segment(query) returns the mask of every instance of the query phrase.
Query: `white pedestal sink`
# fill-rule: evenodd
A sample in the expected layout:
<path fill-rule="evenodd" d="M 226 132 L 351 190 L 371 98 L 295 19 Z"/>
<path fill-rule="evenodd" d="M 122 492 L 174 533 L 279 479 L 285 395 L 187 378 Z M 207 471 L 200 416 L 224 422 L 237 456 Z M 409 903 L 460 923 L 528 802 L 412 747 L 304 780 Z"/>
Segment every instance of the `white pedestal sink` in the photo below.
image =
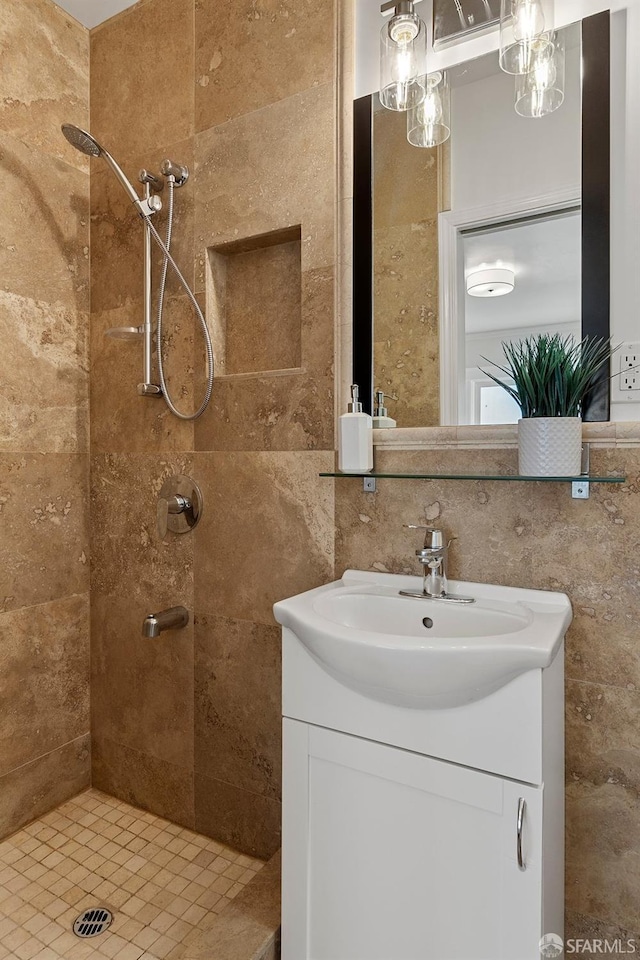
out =
<path fill-rule="evenodd" d="M 292 630 L 317 661 L 339 681 L 370 697 L 390 703 L 418 707 L 451 707 L 481 699 L 528 670 L 548 667 L 556 655 L 571 619 L 571 605 L 565 595 L 478 584 L 450 582 L 450 594 L 471 595 L 477 602 L 457 605 L 437 600 L 407 598 L 399 595 L 399 589 L 420 589 L 421 579 L 347 570 L 342 580 L 274 605 L 276 620 Z"/>
<path fill-rule="evenodd" d="M 563 934 L 563 637 L 572 617 L 565 595 L 469 583 L 449 582 L 449 592 L 476 598 L 468 605 L 399 597 L 399 590 L 421 589 L 421 578 L 349 571 L 338 581 L 274 605 L 276 618 L 283 626 L 283 960 L 539 960 L 539 940 L 545 933 Z"/>

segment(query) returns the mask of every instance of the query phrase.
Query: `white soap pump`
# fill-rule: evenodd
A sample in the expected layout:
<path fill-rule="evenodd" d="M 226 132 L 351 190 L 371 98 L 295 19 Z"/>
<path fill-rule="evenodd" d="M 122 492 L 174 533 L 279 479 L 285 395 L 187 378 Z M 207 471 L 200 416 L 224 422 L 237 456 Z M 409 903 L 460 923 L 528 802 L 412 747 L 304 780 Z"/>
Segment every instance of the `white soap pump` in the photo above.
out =
<path fill-rule="evenodd" d="M 373 428 L 378 429 L 395 428 L 397 425 L 396 420 L 388 416 L 387 408 L 383 405 L 386 397 L 383 390 L 377 389 L 375 392 L 375 399 L 373 417 Z M 397 399 L 397 397 L 393 397 L 390 399 Z"/>
<path fill-rule="evenodd" d="M 344 473 L 366 473 L 371 471 L 373 467 L 373 444 L 372 421 L 371 416 L 363 412 L 362 405 L 359 399 L 359 386 L 354 383 L 351 387 L 351 401 L 348 405 L 348 412 L 339 417 L 339 427 L 338 449 L 339 457 L 339 470 Z"/>

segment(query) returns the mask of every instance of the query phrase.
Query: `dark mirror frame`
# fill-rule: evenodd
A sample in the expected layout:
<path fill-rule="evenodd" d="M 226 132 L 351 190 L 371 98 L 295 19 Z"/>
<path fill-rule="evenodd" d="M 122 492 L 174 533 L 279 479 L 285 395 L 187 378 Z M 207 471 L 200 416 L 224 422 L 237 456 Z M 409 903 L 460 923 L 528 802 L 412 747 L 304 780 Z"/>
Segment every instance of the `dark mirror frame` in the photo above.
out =
<path fill-rule="evenodd" d="M 606 11 L 582 20 L 582 120 L 581 255 L 582 259 L 581 302 L 582 336 L 610 338 L 610 13 Z M 377 93 L 354 100 L 353 275 L 353 382 L 359 385 L 364 410 L 372 414 L 374 385 L 373 377 L 373 98 Z M 610 392 L 609 371 L 605 367 L 582 419 L 588 421 L 607 421 L 610 416 Z"/>

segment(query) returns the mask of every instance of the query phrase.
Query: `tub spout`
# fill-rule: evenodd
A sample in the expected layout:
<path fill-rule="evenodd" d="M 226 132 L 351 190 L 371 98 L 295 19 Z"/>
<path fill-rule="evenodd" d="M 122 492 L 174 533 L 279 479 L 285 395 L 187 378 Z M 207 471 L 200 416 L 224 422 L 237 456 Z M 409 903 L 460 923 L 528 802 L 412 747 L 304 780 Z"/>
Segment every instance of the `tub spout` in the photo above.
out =
<path fill-rule="evenodd" d="M 176 606 L 148 616 L 144 619 L 142 630 L 143 637 L 148 638 L 157 638 L 162 631 L 169 629 L 178 629 L 187 626 L 189 619 L 189 614 L 186 608 L 182 606 Z"/>

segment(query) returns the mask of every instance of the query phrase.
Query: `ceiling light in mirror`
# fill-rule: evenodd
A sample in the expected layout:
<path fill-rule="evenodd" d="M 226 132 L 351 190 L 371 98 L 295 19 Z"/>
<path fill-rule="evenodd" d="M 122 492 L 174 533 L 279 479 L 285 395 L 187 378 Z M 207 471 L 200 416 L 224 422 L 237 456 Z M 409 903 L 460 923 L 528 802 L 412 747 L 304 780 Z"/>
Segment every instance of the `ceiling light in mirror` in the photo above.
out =
<path fill-rule="evenodd" d="M 548 36 L 544 34 L 545 22 L 541 0 L 501 0 L 499 65 L 505 73 L 517 75 L 527 74 L 532 68 L 535 55 L 549 46 Z"/>
<path fill-rule="evenodd" d="M 424 22 L 414 11 L 414 4 L 408 0 L 393 1 L 382 4 L 381 10 L 383 14 L 393 10 L 391 18 L 382 28 L 380 38 L 380 103 L 389 110 L 402 112 L 419 103 L 425 96 L 424 76 L 426 72 L 426 28 Z"/>
<path fill-rule="evenodd" d="M 447 74 L 443 71 L 430 74 L 423 78 L 425 93 L 424 98 L 419 104 L 408 111 L 407 118 L 407 136 L 409 143 L 417 147 L 426 148 L 432 148 L 442 144 L 449 138 L 451 126 L 450 113 L 450 92 Z"/>
<path fill-rule="evenodd" d="M 564 37 L 560 32 L 549 36 L 549 46 L 536 54 L 531 71 L 527 74 L 516 78 L 515 105 L 516 112 L 521 116 L 531 118 L 541 118 L 557 110 L 562 104 L 564 100 L 565 74 L 565 56 Z"/>
<path fill-rule="evenodd" d="M 497 267 L 485 268 L 468 273 L 466 279 L 466 287 L 468 295 L 476 297 L 496 297 L 503 296 L 512 292 L 515 286 L 515 273 L 511 268 Z"/>

